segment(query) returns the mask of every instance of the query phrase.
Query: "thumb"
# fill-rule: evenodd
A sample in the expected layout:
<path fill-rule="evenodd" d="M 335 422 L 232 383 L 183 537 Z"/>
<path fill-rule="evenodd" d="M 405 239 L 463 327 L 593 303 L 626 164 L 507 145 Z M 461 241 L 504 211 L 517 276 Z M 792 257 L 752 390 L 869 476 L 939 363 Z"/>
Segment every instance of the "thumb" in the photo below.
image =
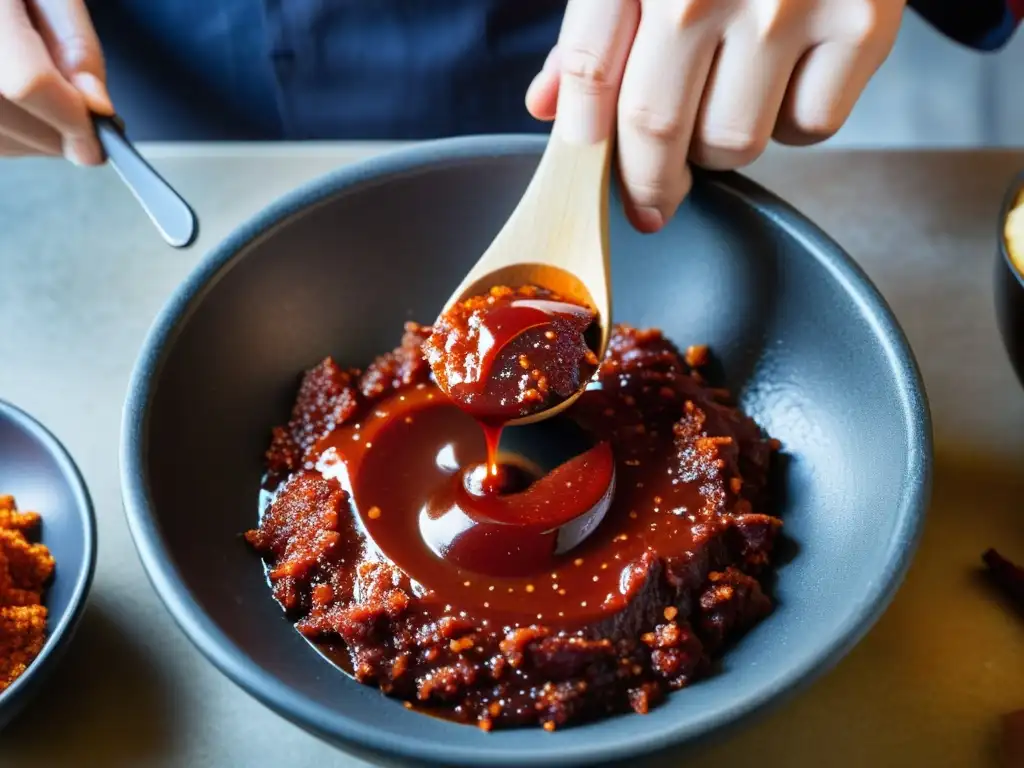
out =
<path fill-rule="evenodd" d="M 81 94 L 89 111 L 103 115 L 113 115 L 114 109 L 106 85 L 105 65 L 99 40 L 83 0 L 26 0 L 38 31 L 59 71 Z"/>

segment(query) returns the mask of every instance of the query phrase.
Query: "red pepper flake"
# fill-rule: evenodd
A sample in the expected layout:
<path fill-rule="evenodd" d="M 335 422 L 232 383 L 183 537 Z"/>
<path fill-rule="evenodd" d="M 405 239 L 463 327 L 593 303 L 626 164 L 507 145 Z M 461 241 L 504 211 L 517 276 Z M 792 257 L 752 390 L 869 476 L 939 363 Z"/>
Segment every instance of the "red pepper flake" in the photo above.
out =
<path fill-rule="evenodd" d="M 684 357 L 686 364 L 692 368 L 699 368 L 707 365 L 709 358 L 709 348 L 705 345 L 691 345 L 685 351 Z"/>

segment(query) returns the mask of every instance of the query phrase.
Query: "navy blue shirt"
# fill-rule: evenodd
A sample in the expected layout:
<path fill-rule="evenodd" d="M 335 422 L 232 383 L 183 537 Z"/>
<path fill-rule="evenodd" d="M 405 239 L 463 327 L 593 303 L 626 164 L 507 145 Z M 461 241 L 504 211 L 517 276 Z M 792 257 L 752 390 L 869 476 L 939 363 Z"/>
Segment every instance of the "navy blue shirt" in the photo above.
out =
<path fill-rule="evenodd" d="M 565 0 L 91 0 L 89 4 L 107 56 L 111 91 L 118 108 L 136 139 L 414 139 L 472 133 L 545 131 L 547 126 L 532 119 L 523 106 L 525 90 L 556 40 Z M 1016 25 L 1022 0 L 911 0 L 911 6 L 956 40 L 989 50 L 1006 42 Z"/>

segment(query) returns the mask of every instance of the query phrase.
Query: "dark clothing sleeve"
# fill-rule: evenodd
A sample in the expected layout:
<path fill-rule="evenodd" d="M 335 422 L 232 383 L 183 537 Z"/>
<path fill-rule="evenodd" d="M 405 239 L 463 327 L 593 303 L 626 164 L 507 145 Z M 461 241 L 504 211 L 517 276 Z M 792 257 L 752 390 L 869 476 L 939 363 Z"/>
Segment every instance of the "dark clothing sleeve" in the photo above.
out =
<path fill-rule="evenodd" d="M 944 34 L 962 44 L 980 50 L 991 51 L 1002 47 L 1012 36 L 1024 13 L 1024 0 L 911 0 L 908 5 Z"/>

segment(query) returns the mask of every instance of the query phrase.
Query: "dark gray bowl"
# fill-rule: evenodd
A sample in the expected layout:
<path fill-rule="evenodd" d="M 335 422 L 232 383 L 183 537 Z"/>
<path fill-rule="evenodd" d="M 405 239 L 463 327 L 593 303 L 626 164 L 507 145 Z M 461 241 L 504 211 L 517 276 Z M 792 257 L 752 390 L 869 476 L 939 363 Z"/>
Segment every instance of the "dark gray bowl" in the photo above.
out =
<path fill-rule="evenodd" d="M 994 282 L 996 317 L 1004 346 L 1019 380 L 1024 386 L 1024 277 L 1016 267 L 1008 252 L 1004 231 L 1005 223 L 1024 187 L 1024 173 L 1018 173 L 1007 191 L 1001 210 L 998 227 L 997 238 L 999 244 L 995 267 Z"/>
<path fill-rule="evenodd" d="M 911 560 L 929 495 L 932 451 L 928 407 L 911 352 L 888 307 L 855 264 L 817 228 L 771 194 L 737 175 L 700 176 L 689 201 L 665 231 L 654 237 L 634 233 L 613 203 L 612 242 L 616 320 L 664 328 L 679 344 L 710 342 L 744 405 L 789 453 L 783 514 L 796 553 L 777 573 L 778 610 L 729 652 L 718 674 L 678 694 L 647 716 L 629 715 L 549 734 L 538 730 L 490 733 L 417 714 L 330 667 L 289 625 L 270 596 L 259 562 L 237 535 L 256 522 L 258 484 L 270 426 L 286 419 L 300 371 L 330 354 L 354 366 L 393 346 L 406 319 L 432 320 L 445 298 L 506 219 L 537 163 L 544 139 L 489 137 L 432 142 L 340 170 L 281 200 L 227 238 L 174 294 L 145 343 L 130 386 L 122 432 L 122 474 L 127 515 L 137 546 L 154 585 L 182 629 L 219 669 L 275 711 L 335 744 L 380 758 L 440 765 L 534 766 L 579 765 L 631 757 L 694 740 L 776 702 L 838 661 L 883 613 Z"/>
<path fill-rule="evenodd" d="M 42 515 L 41 540 L 51 551 L 56 561 L 55 575 L 45 598 L 48 614 L 48 636 L 44 648 L 25 673 L 0 695 L 0 728 L 4 727 L 26 705 L 55 666 L 72 639 L 85 606 L 94 571 L 96 555 L 96 526 L 92 504 L 85 484 L 71 457 L 56 438 L 32 417 L 10 404 L 0 400 L 0 494 L 13 494 L 20 508 L 37 511 Z"/>

